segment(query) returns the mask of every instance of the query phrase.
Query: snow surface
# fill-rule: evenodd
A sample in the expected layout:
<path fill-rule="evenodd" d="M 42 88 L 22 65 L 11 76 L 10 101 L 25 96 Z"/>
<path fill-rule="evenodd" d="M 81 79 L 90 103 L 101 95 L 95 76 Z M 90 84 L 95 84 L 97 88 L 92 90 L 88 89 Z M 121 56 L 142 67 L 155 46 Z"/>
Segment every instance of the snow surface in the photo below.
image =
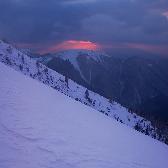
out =
<path fill-rule="evenodd" d="M 168 149 L 167 145 L 161 143 L 149 137 L 139 133 L 132 129 L 100 113 L 98 113 L 93 109 L 80 103 L 41 83 L 19 73 L 1 63 L 0 64 L 0 147 L 0 168 L 164 168 L 168 167 Z"/>

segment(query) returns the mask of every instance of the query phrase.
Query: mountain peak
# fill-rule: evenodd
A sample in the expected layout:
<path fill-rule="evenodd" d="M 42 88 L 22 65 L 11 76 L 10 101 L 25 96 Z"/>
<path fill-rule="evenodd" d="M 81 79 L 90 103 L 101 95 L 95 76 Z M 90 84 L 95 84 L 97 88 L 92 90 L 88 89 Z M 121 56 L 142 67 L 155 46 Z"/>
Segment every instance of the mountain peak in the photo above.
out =
<path fill-rule="evenodd" d="M 87 59 L 91 59 L 97 62 L 101 62 L 103 59 L 103 57 L 108 57 L 108 55 L 101 51 L 86 50 L 82 49 L 74 49 L 72 50 L 67 50 L 56 53 L 55 56 L 58 57 L 62 58 L 62 59 L 71 61 L 72 59 L 76 59 L 80 57 L 86 57 Z"/>
<path fill-rule="evenodd" d="M 53 64 L 53 62 L 58 62 L 58 59 L 63 61 L 67 61 L 70 62 L 71 66 L 73 66 L 75 70 L 77 70 L 85 81 L 85 74 L 84 76 L 81 69 L 81 65 L 83 61 L 87 63 L 85 64 L 95 64 L 93 63 L 99 64 L 104 62 L 104 59 L 109 57 L 109 55 L 108 55 L 102 51 L 97 51 L 82 49 L 72 49 L 70 50 L 66 50 L 58 52 L 54 54 L 47 54 L 42 56 L 38 58 L 37 59 L 42 63 L 46 65 L 50 64 L 49 63 Z M 51 69 L 53 68 L 51 67 L 50 67 Z M 88 82 L 87 80 L 86 82 Z"/>

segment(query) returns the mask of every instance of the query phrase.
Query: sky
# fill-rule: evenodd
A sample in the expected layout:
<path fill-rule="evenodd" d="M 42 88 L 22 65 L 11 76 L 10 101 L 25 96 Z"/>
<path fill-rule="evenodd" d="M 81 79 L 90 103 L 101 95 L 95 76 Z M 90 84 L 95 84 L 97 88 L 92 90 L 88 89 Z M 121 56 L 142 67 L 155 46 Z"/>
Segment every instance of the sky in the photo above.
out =
<path fill-rule="evenodd" d="M 0 0 L 0 38 L 6 39 L 17 45 L 19 47 L 26 48 L 30 48 L 40 53 L 54 52 L 67 49 L 78 49 L 107 50 L 136 49 L 159 54 L 168 55 L 168 0 Z"/>

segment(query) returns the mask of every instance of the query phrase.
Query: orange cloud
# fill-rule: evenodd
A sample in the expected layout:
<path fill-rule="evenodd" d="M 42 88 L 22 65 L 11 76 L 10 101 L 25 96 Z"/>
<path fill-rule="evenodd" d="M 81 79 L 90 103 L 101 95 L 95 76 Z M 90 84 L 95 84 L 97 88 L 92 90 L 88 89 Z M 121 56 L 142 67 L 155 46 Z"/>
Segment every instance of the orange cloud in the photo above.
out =
<path fill-rule="evenodd" d="M 59 51 L 73 49 L 81 49 L 94 50 L 98 50 L 105 49 L 103 50 L 110 49 L 121 49 L 121 50 L 125 48 L 132 49 L 137 49 L 142 50 L 153 53 L 165 55 L 168 55 L 168 45 L 156 45 L 152 44 L 134 43 L 118 43 L 104 44 L 106 45 L 100 44 L 102 45 L 88 41 L 84 41 L 68 40 L 70 41 L 65 41 L 61 43 L 56 45 L 52 45 L 48 47 L 43 45 L 37 44 L 22 43 L 15 45 L 19 48 L 29 48 L 41 54 L 49 53 L 53 53 Z"/>
<path fill-rule="evenodd" d="M 165 16 L 168 18 L 168 11 L 167 11 L 163 13 L 161 14 Z"/>
<path fill-rule="evenodd" d="M 144 44 L 130 43 L 126 45 L 130 48 L 132 48 L 139 49 L 153 53 L 160 54 L 162 54 L 167 55 L 168 53 L 168 46 L 166 45 L 158 45 Z"/>
<path fill-rule="evenodd" d="M 93 50 L 97 50 L 101 47 L 97 44 L 89 41 L 80 41 L 72 40 L 68 40 L 56 45 L 54 45 L 50 47 L 46 50 L 45 51 L 41 51 L 41 53 L 52 52 L 60 51 L 62 50 L 77 49 L 82 49 Z"/>

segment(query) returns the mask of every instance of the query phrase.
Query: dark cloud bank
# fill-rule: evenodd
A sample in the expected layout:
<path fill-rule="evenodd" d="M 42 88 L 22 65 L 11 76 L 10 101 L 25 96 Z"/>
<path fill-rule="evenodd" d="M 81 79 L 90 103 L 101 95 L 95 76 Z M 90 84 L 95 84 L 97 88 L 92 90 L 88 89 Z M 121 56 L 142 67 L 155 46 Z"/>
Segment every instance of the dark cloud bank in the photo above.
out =
<path fill-rule="evenodd" d="M 168 43 L 168 13 L 166 14 L 168 6 L 168 1 L 164 0 L 49 0 L 45 1 L 39 0 L 0 0 L 0 38 L 4 37 L 15 43 L 34 47 L 37 49 L 45 48 L 46 46 L 55 45 L 67 40 L 74 40 L 91 41 L 100 44 L 104 48 L 139 48 L 144 48 L 152 50 L 155 45 L 158 51 L 164 51 L 161 53 L 167 53 Z"/>

